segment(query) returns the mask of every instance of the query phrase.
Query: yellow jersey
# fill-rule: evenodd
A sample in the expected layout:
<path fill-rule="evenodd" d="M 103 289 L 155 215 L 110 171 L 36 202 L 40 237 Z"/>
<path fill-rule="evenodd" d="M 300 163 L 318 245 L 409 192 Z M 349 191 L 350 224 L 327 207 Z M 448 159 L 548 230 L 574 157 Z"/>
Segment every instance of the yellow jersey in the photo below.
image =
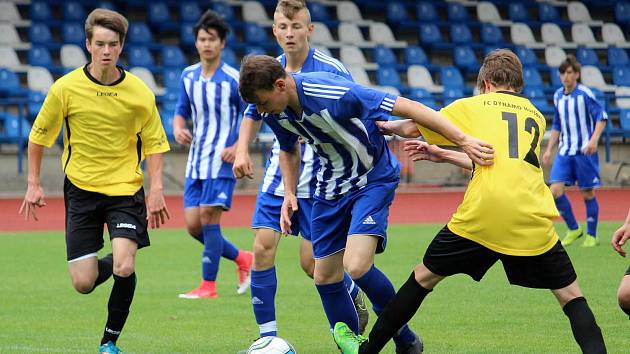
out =
<path fill-rule="evenodd" d="M 61 160 L 63 169 L 68 179 L 79 188 L 112 196 L 134 195 L 143 185 L 143 174 L 140 163 L 146 155 L 168 152 L 169 146 L 155 102 L 155 97 L 148 87 L 137 77 L 121 69 L 121 78 L 110 85 L 103 85 L 90 75 L 86 65 L 71 72 L 57 80 L 51 88 L 35 121 L 29 136 L 31 142 L 49 147 L 53 145 L 63 125 L 64 129 L 64 149 Z"/>
<path fill-rule="evenodd" d="M 490 166 L 473 166 L 473 173 L 463 201 L 447 225 L 451 231 L 499 253 L 518 256 L 530 256 L 542 254 L 550 249 L 559 241 L 552 220 L 559 216 L 550 190 L 545 183 L 539 157 L 542 138 L 546 128 L 545 118 L 528 99 L 517 93 L 500 91 L 457 100 L 439 112 L 466 133 L 490 144 L 494 147 L 494 163 Z M 440 145 L 454 145 L 444 137 L 423 127 L 418 126 L 428 143 Z"/>

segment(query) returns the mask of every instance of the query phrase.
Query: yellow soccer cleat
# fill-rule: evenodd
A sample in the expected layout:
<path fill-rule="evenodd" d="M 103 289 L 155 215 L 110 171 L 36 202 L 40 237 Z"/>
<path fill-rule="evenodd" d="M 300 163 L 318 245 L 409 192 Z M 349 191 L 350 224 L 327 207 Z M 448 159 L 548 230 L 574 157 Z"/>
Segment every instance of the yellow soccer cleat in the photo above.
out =
<path fill-rule="evenodd" d="M 568 230 L 565 237 L 563 238 L 561 242 L 562 246 L 568 246 L 575 242 L 577 239 L 583 236 L 583 229 L 579 228 L 575 230 Z"/>
<path fill-rule="evenodd" d="M 585 239 L 583 242 L 581 246 L 584 247 L 594 247 L 599 245 L 599 239 L 598 237 L 587 234 L 586 235 Z"/>

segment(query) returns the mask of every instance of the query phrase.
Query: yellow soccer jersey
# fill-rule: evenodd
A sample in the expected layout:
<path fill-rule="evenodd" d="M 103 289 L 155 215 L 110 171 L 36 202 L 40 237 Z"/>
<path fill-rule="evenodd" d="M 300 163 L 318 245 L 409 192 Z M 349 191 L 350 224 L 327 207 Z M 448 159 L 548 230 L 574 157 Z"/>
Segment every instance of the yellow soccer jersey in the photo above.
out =
<path fill-rule="evenodd" d="M 111 85 L 102 85 L 88 73 L 87 65 L 71 72 L 61 78 L 52 86 L 34 123 L 28 140 L 49 147 L 53 145 L 63 124 L 64 130 L 64 150 L 61 161 L 63 170 L 71 182 L 82 189 L 112 196 L 132 195 L 139 190 L 143 182 L 143 173 L 139 164 L 147 155 L 165 152 L 170 149 L 155 102 L 155 97 L 146 85 L 137 77 L 121 69 L 122 77 Z"/>
<path fill-rule="evenodd" d="M 523 95 L 507 92 L 495 92 L 457 100 L 439 112 L 460 128 L 463 132 L 491 144 L 495 152 L 493 166 L 474 166 L 473 175 L 462 202 L 448 224 L 451 231 L 502 254 L 521 256 L 539 255 L 553 247 L 559 240 L 551 220 L 559 216 L 551 193 L 544 180 L 539 158 L 541 141 L 546 128 L 545 118 Z M 449 140 L 434 132 L 418 126 L 428 143 L 440 145 L 454 145 Z"/>

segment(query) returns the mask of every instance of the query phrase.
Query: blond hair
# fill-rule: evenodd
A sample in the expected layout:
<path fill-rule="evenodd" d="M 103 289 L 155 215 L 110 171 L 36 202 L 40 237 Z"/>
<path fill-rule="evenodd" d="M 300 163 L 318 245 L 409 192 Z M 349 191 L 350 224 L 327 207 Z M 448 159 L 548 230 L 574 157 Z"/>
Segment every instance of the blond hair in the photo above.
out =
<path fill-rule="evenodd" d="M 119 13 L 108 9 L 97 8 L 89 14 L 85 22 L 85 31 L 87 39 L 91 42 L 93 34 L 94 27 L 98 26 L 106 28 L 119 34 L 120 43 L 123 43 L 125 39 L 129 24 L 127 19 Z"/>

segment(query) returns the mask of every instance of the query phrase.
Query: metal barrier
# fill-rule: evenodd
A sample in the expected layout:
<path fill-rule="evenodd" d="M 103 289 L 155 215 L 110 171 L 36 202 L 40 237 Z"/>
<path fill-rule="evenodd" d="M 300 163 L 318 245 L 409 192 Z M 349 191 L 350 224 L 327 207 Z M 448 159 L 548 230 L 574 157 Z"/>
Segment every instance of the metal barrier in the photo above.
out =
<path fill-rule="evenodd" d="M 24 125 L 27 114 L 27 110 L 28 102 L 27 98 L 0 98 L 0 108 L 5 125 L 4 132 L 0 132 L 0 143 L 3 144 L 7 143 L 10 144 L 17 144 L 18 150 L 17 162 L 18 174 L 22 176 L 23 168 L 24 148 L 28 141 L 28 135 L 24 136 L 23 131 L 25 127 Z M 6 125 L 8 121 L 6 114 L 10 108 L 17 108 L 17 135 L 15 136 L 7 134 L 7 129 Z"/>

